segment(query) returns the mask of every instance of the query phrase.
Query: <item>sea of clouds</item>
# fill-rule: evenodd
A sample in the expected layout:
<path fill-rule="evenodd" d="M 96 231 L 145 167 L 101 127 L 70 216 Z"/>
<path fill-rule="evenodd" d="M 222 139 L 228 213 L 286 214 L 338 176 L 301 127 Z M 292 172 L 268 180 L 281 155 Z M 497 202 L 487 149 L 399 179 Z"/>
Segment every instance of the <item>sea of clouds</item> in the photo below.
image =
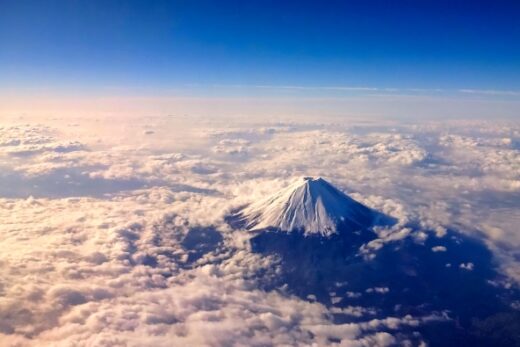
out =
<path fill-rule="evenodd" d="M 337 118 L 320 121 L 219 119 L 170 116 L 133 118 L 67 118 L 43 119 L 13 118 L 0 123 L 0 346 L 241 346 L 296 345 L 386 346 L 399 342 L 405 345 L 422 340 L 419 336 L 406 336 L 399 331 L 447 318 L 441 315 L 373 318 L 377 308 L 356 306 L 356 295 L 384 295 L 389 289 L 367 288 L 366 293 L 352 293 L 352 305 L 341 311 L 356 318 L 352 323 L 334 324 L 332 317 L 336 308 L 292 296 L 282 289 L 268 292 L 257 287 L 254 274 L 262 271 L 276 276 L 275 260 L 251 252 L 247 232 L 232 229 L 223 219 L 228 213 L 238 207 L 275 192 L 301 176 L 322 176 L 360 202 L 399 219 L 397 224 L 363 249 L 372 253 L 386 243 L 410 237 L 417 240 L 445 234 L 450 227 L 482 240 L 493 252 L 502 271 L 513 283 L 520 280 L 520 123 L 512 121 L 366 122 Z M 419 227 L 413 232 L 404 226 L 411 221 Z M 461 264 L 461 271 L 472 271 L 470 264 Z"/>

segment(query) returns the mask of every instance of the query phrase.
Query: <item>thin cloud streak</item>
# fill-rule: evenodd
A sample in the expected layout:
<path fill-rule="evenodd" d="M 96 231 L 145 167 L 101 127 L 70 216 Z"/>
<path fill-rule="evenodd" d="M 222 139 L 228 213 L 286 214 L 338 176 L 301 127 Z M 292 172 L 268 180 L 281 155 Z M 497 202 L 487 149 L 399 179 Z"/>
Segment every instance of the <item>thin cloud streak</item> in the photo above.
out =
<path fill-rule="evenodd" d="M 314 86 L 292 85 L 251 85 L 233 84 L 227 85 L 219 84 L 215 84 L 211 87 L 218 88 L 251 89 L 282 90 L 309 91 L 335 91 L 358 92 L 368 92 L 372 93 L 383 92 L 388 92 L 397 94 L 404 93 L 438 94 L 474 94 L 500 96 L 520 96 L 520 90 L 504 90 L 482 89 L 472 89 L 468 88 L 460 89 L 430 88 L 404 88 L 384 87 L 362 86 Z"/>
<path fill-rule="evenodd" d="M 468 89 L 460 89 L 457 91 L 461 93 L 472 94 L 493 95 L 514 96 L 520 96 L 520 91 L 514 90 L 488 90 Z"/>

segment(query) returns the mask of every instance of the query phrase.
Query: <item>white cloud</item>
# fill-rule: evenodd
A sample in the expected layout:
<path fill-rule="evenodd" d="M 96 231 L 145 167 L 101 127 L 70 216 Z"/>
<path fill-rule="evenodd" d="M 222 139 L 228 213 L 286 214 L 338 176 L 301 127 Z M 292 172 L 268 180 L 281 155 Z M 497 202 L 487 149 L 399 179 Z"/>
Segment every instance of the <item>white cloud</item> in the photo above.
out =
<path fill-rule="evenodd" d="M 78 133 L 78 127 L 32 124 L 3 126 L 0 130 L 0 217 L 2 224 L 0 247 L 0 340 L 3 345 L 124 345 L 225 345 L 234 342 L 243 345 L 333 343 L 339 338 L 344 346 L 388 346 L 400 339 L 399 328 L 418 326 L 446 316 L 373 318 L 376 309 L 355 304 L 333 309 L 280 292 L 259 290 L 252 276 L 260 268 L 276 273 L 275 259 L 259 257 L 248 250 L 247 235 L 231 231 L 222 219 L 229 210 L 281 189 L 296 176 L 322 175 L 358 200 L 397 219 L 396 226 L 376 228 L 378 238 L 363 248 L 369 255 L 387 244 L 411 238 L 418 243 L 447 237 L 447 229 L 454 228 L 485 240 L 510 275 L 520 277 L 519 265 L 515 257 L 520 241 L 517 231 L 520 216 L 518 206 L 519 168 L 518 125 L 465 123 L 374 126 L 350 123 L 261 122 L 252 130 L 248 124 L 214 125 L 208 120 L 188 132 L 193 138 L 189 149 L 177 147 L 174 141 L 185 142 L 166 131 L 168 119 L 154 122 L 154 135 L 143 133 L 142 124 L 129 124 L 130 132 L 113 139 L 108 134 Z M 223 238 L 215 244 L 208 238 L 208 253 L 197 258 L 197 251 L 184 241 L 192 227 L 213 227 Z M 353 303 L 365 296 L 388 293 L 392 289 L 384 286 L 344 294 Z M 359 319 L 354 323 L 334 324 L 330 316 L 339 312 Z M 461 269 L 474 270 L 473 262 L 458 264 Z M 446 251 L 445 246 L 434 246 L 432 252 Z"/>
<path fill-rule="evenodd" d="M 471 262 L 467 262 L 469 263 L 461 263 L 459 266 L 460 268 L 468 271 L 472 271 L 474 268 L 474 264 Z"/>
<path fill-rule="evenodd" d="M 435 252 L 446 252 L 447 248 L 443 246 L 434 246 L 436 247 L 432 247 L 432 251 Z"/>
<path fill-rule="evenodd" d="M 366 289 L 366 293 L 370 293 L 385 294 L 389 292 L 390 291 L 388 287 L 373 287 L 375 288 L 370 288 Z"/>

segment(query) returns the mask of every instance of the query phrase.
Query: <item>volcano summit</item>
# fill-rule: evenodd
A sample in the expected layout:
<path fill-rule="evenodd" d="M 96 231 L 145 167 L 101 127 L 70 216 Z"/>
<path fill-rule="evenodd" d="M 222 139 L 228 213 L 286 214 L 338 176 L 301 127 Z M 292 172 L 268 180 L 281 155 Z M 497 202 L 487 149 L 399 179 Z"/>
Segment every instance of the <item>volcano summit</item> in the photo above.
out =
<path fill-rule="evenodd" d="M 239 211 L 237 218 L 243 222 L 246 229 L 252 230 L 267 229 L 274 229 L 287 232 L 300 231 L 307 235 L 320 234 L 324 236 L 330 236 L 338 232 L 338 230 L 359 231 L 371 226 L 375 219 L 377 213 L 369 208 L 351 198 L 320 177 L 316 178 L 304 177 L 299 179 L 285 189 L 264 200 L 252 204 Z"/>

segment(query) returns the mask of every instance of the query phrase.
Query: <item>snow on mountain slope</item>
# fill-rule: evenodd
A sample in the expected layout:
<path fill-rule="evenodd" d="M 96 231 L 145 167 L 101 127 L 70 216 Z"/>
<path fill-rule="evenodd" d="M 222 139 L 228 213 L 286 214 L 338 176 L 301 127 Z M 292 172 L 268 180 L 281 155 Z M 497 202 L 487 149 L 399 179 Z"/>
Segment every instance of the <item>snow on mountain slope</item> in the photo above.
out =
<path fill-rule="evenodd" d="M 339 231 L 338 227 L 342 226 L 353 232 L 370 226 L 374 217 L 372 210 L 349 197 L 322 178 L 305 177 L 298 180 L 280 192 L 264 200 L 253 203 L 242 210 L 238 216 L 245 223 L 245 227 L 250 230 L 273 228 L 283 231 L 303 231 L 305 235 L 318 234 L 329 236 Z"/>

